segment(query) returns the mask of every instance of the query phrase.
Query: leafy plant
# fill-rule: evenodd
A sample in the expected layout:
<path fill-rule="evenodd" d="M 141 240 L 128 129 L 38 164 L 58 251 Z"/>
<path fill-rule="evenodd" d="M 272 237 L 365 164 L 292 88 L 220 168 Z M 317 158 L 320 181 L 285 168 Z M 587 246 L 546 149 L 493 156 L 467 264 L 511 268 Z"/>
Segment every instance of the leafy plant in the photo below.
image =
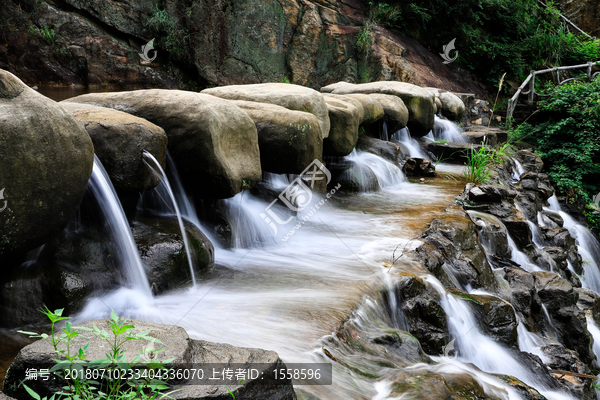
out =
<path fill-rule="evenodd" d="M 63 309 L 50 311 L 47 307 L 39 311 L 47 316 L 51 323 L 51 334 L 18 331 L 31 337 L 43 339 L 52 346 L 56 358 L 54 367 L 49 370 L 64 380 L 67 385 L 60 391 L 52 395 L 49 400 L 68 399 L 78 400 L 105 399 L 109 400 L 132 399 L 141 399 L 148 400 L 166 397 L 161 391 L 168 388 L 164 381 L 153 379 L 154 374 L 135 374 L 134 367 L 140 362 L 141 354 L 136 355 L 131 361 L 127 361 L 127 355 L 123 347 L 126 342 L 133 340 L 142 340 L 163 344 L 159 339 L 148 336 L 149 331 L 133 333 L 135 326 L 130 324 L 126 319 L 118 317 L 115 312 L 111 310 L 111 317 L 107 320 L 111 333 L 94 325 L 92 329 L 85 327 L 75 327 L 68 320 L 58 332 L 56 324 L 70 318 L 62 316 Z M 84 337 L 83 332 L 91 332 L 106 342 L 109 348 L 105 358 L 86 361 L 90 347 L 90 342 L 75 350 L 75 342 Z M 151 370 L 163 369 L 165 364 L 174 360 L 172 359 L 161 361 L 155 358 L 160 350 L 151 352 L 149 362 L 143 366 Z M 35 400 L 42 400 L 40 395 L 24 384 L 25 389 Z M 106 372 L 101 380 L 94 380 L 99 374 L 90 374 L 95 368 Z M 121 378 L 131 373 L 136 378 L 130 379 Z M 113 372 L 118 370 L 122 373 L 117 374 Z"/>
<path fill-rule="evenodd" d="M 186 45 L 189 38 L 188 31 L 186 28 L 179 26 L 177 18 L 173 16 L 162 6 L 157 5 L 152 9 L 152 14 L 146 25 L 154 31 L 158 36 L 157 41 L 163 45 L 166 50 L 187 58 L 187 54 Z"/>
<path fill-rule="evenodd" d="M 54 29 L 52 29 L 46 26 L 42 26 L 40 29 L 40 36 L 46 41 L 48 45 L 54 45 L 56 42 L 56 37 Z"/>
<path fill-rule="evenodd" d="M 494 166 L 501 163 L 508 155 L 512 150 L 511 146 L 507 143 L 499 147 L 493 148 L 482 141 L 481 146 L 479 149 L 471 148 L 467 153 L 467 160 L 464 175 L 467 181 L 478 184 L 486 184 L 490 179 L 491 173 Z"/>
<path fill-rule="evenodd" d="M 571 82 L 564 85 L 552 88 L 549 97 L 538 104 L 539 113 L 538 118 L 539 122 L 534 125 L 525 122 L 512 133 L 515 140 L 525 139 L 535 147 L 537 153 L 544 161 L 545 169 L 555 188 L 568 197 L 571 204 L 578 204 L 590 224 L 596 231 L 600 231 L 600 219 L 593 199 L 600 189 L 600 121 L 600 81 L 596 79 L 591 82 Z"/>

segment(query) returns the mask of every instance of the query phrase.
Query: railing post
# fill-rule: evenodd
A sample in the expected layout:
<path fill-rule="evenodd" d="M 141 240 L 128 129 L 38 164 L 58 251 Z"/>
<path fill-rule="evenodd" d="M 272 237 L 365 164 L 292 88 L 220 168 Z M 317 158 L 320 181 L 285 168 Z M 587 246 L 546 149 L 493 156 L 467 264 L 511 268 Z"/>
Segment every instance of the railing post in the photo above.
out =
<path fill-rule="evenodd" d="M 531 103 L 533 103 L 534 99 L 534 95 L 535 91 L 534 92 L 535 76 L 535 72 L 536 71 L 532 70 L 530 72 L 532 76 L 530 82 L 529 87 L 530 85 L 530 90 L 528 96 L 528 101 Z"/>
<path fill-rule="evenodd" d="M 592 66 L 593 64 L 592 62 L 588 62 L 587 73 L 588 77 L 588 81 L 591 81 Z"/>

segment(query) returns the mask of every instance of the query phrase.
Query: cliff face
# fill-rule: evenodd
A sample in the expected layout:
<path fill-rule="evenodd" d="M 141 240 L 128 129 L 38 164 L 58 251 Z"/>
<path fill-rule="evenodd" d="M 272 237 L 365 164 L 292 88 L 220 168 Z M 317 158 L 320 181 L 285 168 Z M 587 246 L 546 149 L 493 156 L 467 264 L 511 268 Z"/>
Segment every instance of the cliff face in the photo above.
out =
<path fill-rule="evenodd" d="M 116 2 L 101 0 L 52 0 L 48 3 L 35 0 L 7 0 L 1 12 L 5 14 L 0 23 L 0 67 L 12 71 L 29 83 L 58 83 L 128 85 L 163 87 L 187 87 L 188 81 L 196 81 L 201 86 L 286 81 L 317 88 L 337 81 L 396 80 L 462 92 L 479 92 L 479 88 L 450 70 L 438 55 L 429 51 L 413 40 L 377 27 L 372 30 L 371 44 L 366 51 L 359 51 L 356 42 L 367 11 L 361 0 L 177 0 L 165 1 L 159 10 L 153 0 L 125 0 Z M 141 45 L 156 37 L 158 56 L 151 65 L 141 65 L 139 56 Z"/>
<path fill-rule="evenodd" d="M 562 13 L 582 30 L 594 37 L 600 37 L 600 3 L 595 0 L 560 0 L 559 6 Z"/>

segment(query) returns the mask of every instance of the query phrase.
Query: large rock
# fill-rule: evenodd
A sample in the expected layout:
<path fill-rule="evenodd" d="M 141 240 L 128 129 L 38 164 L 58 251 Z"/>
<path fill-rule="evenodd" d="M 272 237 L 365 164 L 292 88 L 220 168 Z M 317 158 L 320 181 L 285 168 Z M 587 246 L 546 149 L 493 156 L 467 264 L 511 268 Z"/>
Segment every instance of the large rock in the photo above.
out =
<path fill-rule="evenodd" d="M 424 88 L 430 91 L 436 95 L 436 99 L 439 99 L 442 108 L 437 110 L 438 112 L 441 111 L 442 115 L 452 120 L 459 121 L 465 113 L 465 105 L 461 99 L 461 98 L 450 92 L 441 89 L 435 88 Z"/>
<path fill-rule="evenodd" d="M 115 109 L 129 113 L 145 119 L 163 128 L 168 136 L 168 147 L 184 183 L 190 191 L 200 197 L 215 198 L 229 198 L 240 192 L 244 182 L 257 182 L 262 179 L 257 132 L 255 125 L 251 118 L 238 107 L 227 101 L 208 95 L 176 90 L 151 89 L 125 92 L 88 94 L 69 99 L 70 102 L 91 104 Z"/>
<path fill-rule="evenodd" d="M 154 294 L 158 294 L 168 290 L 174 289 L 192 280 L 186 250 L 178 221 L 175 217 L 158 217 L 154 218 L 144 218 L 132 223 L 132 232 L 146 270 L 148 281 Z M 184 224 L 188 245 L 196 279 L 203 273 L 210 271 L 214 265 L 214 248 L 211 242 L 198 227 L 184 219 Z"/>
<path fill-rule="evenodd" d="M 406 128 L 409 118 L 409 112 L 405 104 L 399 97 L 391 95 L 374 93 L 369 96 L 379 101 L 383 108 L 389 136 L 401 129 Z"/>
<path fill-rule="evenodd" d="M 154 353 L 159 360 L 174 359 L 173 364 L 183 367 L 193 365 L 198 368 L 211 364 L 217 364 L 223 368 L 234 368 L 252 363 L 252 368 L 257 369 L 262 379 L 249 377 L 242 382 L 233 382 L 229 385 L 197 385 L 197 381 L 181 379 L 170 382 L 170 397 L 177 399 L 226 399 L 230 389 L 238 399 L 272 399 L 291 400 L 295 399 L 291 380 L 273 380 L 274 370 L 286 366 L 275 352 L 259 349 L 243 348 L 230 345 L 190 339 L 186 331 L 178 326 L 134 320 L 128 322 L 134 326 L 133 332 L 149 331 L 146 335 L 159 339 L 163 344 L 155 343 L 151 348 L 163 351 Z M 20 400 L 31 399 L 20 383 L 26 376 L 27 369 L 32 368 L 36 370 L 53 366 L 54 353 L 52 347 L 45 340 L 38 340 L 22 349 L 9 368 L 3 388 L 6 394 Z M 75 346 L 83 347 L 86 341 L 90 342 L 87 361 L 105 357 L 106 345 L 104 340 L 93 334 L 86 333 L 87 340 L 75 342 Z M 54 379 L 44 380 L 28 380 L 28 385 L 43 397 L 60 389 L 60 382 Z M 139 353 L 147 354 L 148 341 L 143 340 L 131 340 L 121 346 L 129 360 Z M 77 325 L 91 329 L 95 325 L 110 332 L 110 328 L 105 320 L 94 320 Z M 64 343 L 58 347 L 64 348 Z"/>
<path fill-rule="evenodd" d="M 350 154 L 355 147 L 358 139 L 358 130 L 364 111 L 360 105 L 360 109 L 349 101 L 343 101 L 339 99 L 326 96 L 325 100 L 328 109 L 331 126 L 329 136 L 325 138 L 323 143 L 324 149 L 324 155 L 341 157 Z"/>
<path fill-rule="evenodd" d="M 349 160 L 342 160 L 328 164 L 328 168 L 331 172 L 332 178 L 328 186 L 330 188 L 340 185 L 339 191 L 349 193 L 363 193 L 376 192 L 381 189 L 377 177 L 373 171 L 366 165 Z"/>
<path fill-rule="evenodd" d="M 0 259 L 11 257 L 38 247 L 63 230 L 76 213 L 91 174 L 93 165 L 93 144 L 84 128 L 60 105 L 29 88 L 15 76 L 0 69 L 0 195 L 0 248 Z"/>
<path fill-rule="evenodd" d="M 64 102 L 59 103 L 72 114 L 77 120 L 81 121 L 91 138 L 94 145 L 94 150 L 110 177 L 115 189 L 126 191 L 140 191 L 154 187 L 159 184 L 160 180 L 145 163 L 143 159 L 143 150 L 148 151 L 154 156 L 164 169 L 166 163 L 167 137 L 163 129 L 146 120 L 117 110 L 85 104 Z"/>
<path fill-rule="evenodd" d="M 266 83 L 262 84 L 224 86 L 206 89 L 202 91 L 202 93 L 230 100 L 242 100 L 260 102 L 274 104 L 293 110 L 309 112 L 315 115 L 319 121 L 321 128 L 322 137 L 325 138 L 329 135 L 330 125 L 328 110 L 322 95 L 313 89 L 297 85 L 278 83 Z"/>
<path fill-rule="evenodd" d="M 343 101 L 350 102 L 353 100 L 359 103 L 363 110 L 361 121 L 361 124 L 370 124 L 384 117 L 384 110 L 381 104 L 373 97 L 367 94 L 348 94 L 344 95 L 324 94 L 324 98 L 337 98 Z"/>
<path fill-rule="evenodd" d="M 430 92 L 417 86 L 403 82 L 399 82 L 381 81 L 355 85 L 347 82 L 341 82 L 320 88 L 323 93 L 341 94 L 362 93 L 370 94 L 375 93 L 385 94 L 398 96 L 402 99 L 408 110 L 409 114 L 408 126 L 413 136 L 420 137 L 427 135 L 432 130 L 434 123 L 435 106 L 434 95 Z"/>
<path fill-rule="evenodd" d="M 357 142 L 356 149 L 378 155 L 383 158 L 396 165 L 400 165 L 403 155 L 399 145 L 393 142 L 381 140 L 364 135 L 360 135 Z"/>
<path fill-rule="evenodd" d="M 426 159 L 418 158 L 410 158 L 406 160 L 406 161 L 402 169 L 406 176 L 416 176 L 435 177 L 435 167 L 430 160 Z"/>
<path fill-rule="evenodd" d="M 479 237 L 480 241 L 488 253 L 505 258 L 510 259 L 511 255 L 511 250 L 508 244 L 507 230 L 503 223 L 496 217 L 490 214 L 469 210 L 468 214 L 471 219 L 479 231 Z"/>
<path fill-rule="evenodd" d="M 323 150 L 323 142 L 320 125 L 316 117 L 310 113 L 292 110 L 273 104 L 253 102 L 234 99 L 233 103 L 239 107 L 250 116 L 256 125 L 260 151 L 261 167 L 265 171 L 281 174 L 287 173 L 292 174 L 300 174 L 313 160 L 322 158 Z"/>

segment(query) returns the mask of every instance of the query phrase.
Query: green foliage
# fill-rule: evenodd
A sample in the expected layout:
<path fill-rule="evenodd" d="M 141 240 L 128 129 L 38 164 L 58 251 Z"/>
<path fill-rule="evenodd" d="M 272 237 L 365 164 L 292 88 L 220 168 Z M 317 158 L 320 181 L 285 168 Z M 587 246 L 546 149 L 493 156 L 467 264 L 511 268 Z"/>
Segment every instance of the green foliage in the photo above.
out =
<path fill-rule="evenodd" d="M 494 166 L 501 163 L 508 155 L 511 151 L 511 146 L 507 143 L 500 147 L 492 148 L 482 141 L 480 149 L 471 148 L 467 155 L 466 167 L 464 171 L 464 174 L 466 181 L 478 184 L 486 184 L 490 179 L 491 173 Z"/>
<path fill-rule="evenodd" d="M 568 32 L 553 2 L 547 2 L 548 7 L 539 4 L 537 0 L 512 1 L 506 0 L 432 0 L 426 3 L 419 0 L 379 0 L 371 3 L 371 20 L 375 23 L 392 28 L 417 38 L 433 51 L 441 52 L 444 45 L 456 38 L 456 49 L 459 55 L 455 63 L 473 74 L 490 87 L 495 87 L 503 73 L 507 72 L 507 79 L 512 82 L 522 81 L 532 69 L 541 69 L 558 65 L 571 65 L 600 59 L 600 40 L 591 40 Z M 515 88 L 506 87 L 504 94 L 511 93 Z"/>
<path fill-rule="evenodd" d="M 288 84 L 290 84 L 290 81 L 287 76 L 284 76 L 282 82 Z"/>
<path fill-rule="evenodd" d="M 115 312 L 111 310 L 111 317 L 107 319 L 110 329 L 110 333 L 94 325 L 93 329 L 73 326 L 68 320 L 61 329 L 57 331 L 56 323 L 70 319 L 62 316 L 63 309 L 52 311 L 47 308 L 40 310 L 51 322 L 51 334 L 17 331 L 31 337 L 43 339 L 51 345 L 54 351 L 56 365 L 48 371 L 62 378 L 67 384 L 62 391 L 54 394 L 49 400 L 60 399 L 81 400 L 104 399 L 108 400 L 137 399 L 151 400 L 164 397 L 161 391 L 168 388 L 164 381 L 149 378 L 150 374 L 140 377 L 135 375 L 133 368 L 138 365 L 142 354 L 135 355 L 132 360 L 128 361 L 126 351 L 122 348 L 126 342 L 133 340 L 145 340 L 150 342 L 163 344 L 159 339 L 148 336 L 149 331 L 133 333 L 134 326 L 129 323 L 126 319 L 118 317 Z M 80 339 L 85 338 L 83 332 L 91 332 L 103 340 L 109 345 L 105 358 L 90 361 L 86 361 L 90 347 L 90 342 L 75 350 L 74 345 Z M 148 362 L 143 365 L 148 369 L 156 370 L 164 368 L 164 364 L 172 362 L 173 359 L 161 361 L 157 360 L 155 355 L 163 350 L 157 350 L 146 354 L 149 358 Z M 101 381 L 86 378 L 86 372 L 94 368 L 99 368 L 107 372 Z M 48 400 L 47 396 L 43 398 L 27 385 L 23 385 L 26 391 L 36 400 Z M 117 370 L 121 372 L 118 378 L 113 377 L 111 372 Z M 121 378 L 130 374 L 135 377 L 130 379 Z"/>
<path fill-rule="evenodd" d="M 54 29 L 52 29 L 46 26 L 42 26 L 39 30 L 39 33 L 42 39 L 44 39 L 48 45 L 53 46 L 56 42 L 56 35 Z"/>
<path fill-rule="evenodd" d="M 544 162 L 546 170 L 555 188 L 570 198 L 575 203 L 581 204 L 581 210 L 595 230 L 600 230 L 599 217 L 595 212 L 597 209 L 592 199 L 600 190 L 600 118 L 600 81 L 597 79 L 591 82 L 573 82 L 551 89 L 551 97 L 539 103 L 539 119 L 543 121 L 534 125 L 524 123 L 515 130 L 512 136 L 517 140 L 525 140 L 536 147 L 536 151 Z"/>
<path fill-rule="evenodd" d="M 152 11 L 152 15 L 146 24 L 157 36 L 157 42 L 166 50 L 188 59 L 186 47 L 189 37 L 187 29 L 179 26 L 177 18 L 171 15 L 163 6 L 155 5 Z"/>

